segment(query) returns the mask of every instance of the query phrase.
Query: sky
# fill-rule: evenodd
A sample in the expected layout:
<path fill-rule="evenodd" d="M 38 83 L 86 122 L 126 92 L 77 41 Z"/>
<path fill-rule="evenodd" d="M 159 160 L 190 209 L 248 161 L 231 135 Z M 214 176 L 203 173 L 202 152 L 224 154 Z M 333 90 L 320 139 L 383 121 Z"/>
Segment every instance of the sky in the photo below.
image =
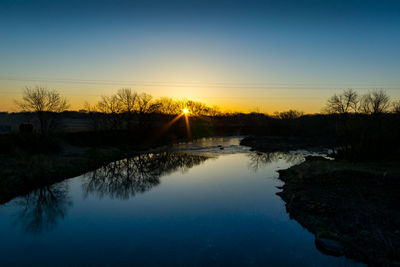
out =
<path fill-rule="evenodd" d="M 256 111 L 269 113 L 291 109 L 301 110 L 307 113 L 319 113 L 326 101 L 332 95 L 351 87 L 362 94 L 377 88 L 383 88 L 395 100 L 400 100 L 400 1 L 337 0 L 259 1 L 120 1 L 116 0 L 86 1 L 0 0 L 0 111 L 18 111 L 13 101 L 20 98 L 25 87 L 41 86 L 57 90 L 71 102 L 71 109 L 82 109 L 85 101 L 93 104 L 103 95 L 111 95 L 119 89 L 128 87 L 140 92 L 145 92 L 157 97 L 165 96 L 180 99 L 185 98 L 204 102 L 210 105 L 217 105 L 228 111 Z"/>

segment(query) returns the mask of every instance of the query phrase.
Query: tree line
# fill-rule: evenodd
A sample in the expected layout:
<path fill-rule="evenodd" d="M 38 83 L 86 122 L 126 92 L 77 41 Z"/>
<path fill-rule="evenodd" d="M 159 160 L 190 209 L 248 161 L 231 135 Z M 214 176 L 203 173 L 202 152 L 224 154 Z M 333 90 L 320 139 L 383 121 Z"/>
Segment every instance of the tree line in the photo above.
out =
<path fill-rule="evenodd" d="M 85 118 L 91 122 L 92 130 L 104 132 L 110 131 L 115 133 L 111 139 L 121 139 L 122 132 L 126 132 L 126 139 L 131 138 L 133 132 L 138 138 L 146 138 L 155 133 L 166 133 L 163 128 L 177 117 L 183 115 L 183 110 L 187 109 L 190 113 L 190 126 L 195 137 L 232 134 L 282 136 L 298 136 L 323 143 L 329 143 L 338 156 L 352 160 L 373 159 L 382 159 L 392 155 L 400 155 L 400 101 L 392 101 L 389 95 L 382 89 L 375 90 L 362 95 L 351 89 L 346 90 L 327 99 L 322 114 L 307 115 L 300 111 L 294 110 L 279 112 L 269 115 L 254 112 L 246 114 L 240 113 L 222 113 L 218 107 L 211 107 L 203 103 L 189 100 L 175 100 L 171 98 L 162 97 L 157 99 L 146 93 L 139 93 L 129 88 L 124 88 L 109 96 L 103 96 L 95 105 L 85 104 Z M 25 89 L 21 100 L 16 102 L 20 109 L 36 113 L 40 124 L 41 135 L 48 135 L 59 113 L 69 107 L 68 101 L 56 91 L 39 87 Z M 168 128 L 168 135 L 172 140 L 186 137 L 186 126 L 184 120 L 178 120 L 173 127 Z M 90 135 L 85 141 L 91 142 L 94 136 Z M 104 143 L 104 139 L 97 142 Z"/>
<path fill-rule="evenodd" d="M 364 114 L 374 115 L 386 113 L 400 113 L 400 101 L 391 101 L 390 96 L 382 89 L 378 89 L 367 93 L 363 95 L 359 95 L 354 89 L 349 89 L 340 94 L 335 94 L 330 98 L 328 100 L 325 107 L 325 112 L 332 114 L 347 114 L 351 113 L 355 114 L 359 113 Z"/>
<path fill-rule="evenodd" d="M 154 113 L 158 113 L 174 115 L 180 114 L 184 108 L 188 108 L 193 115 L 213 116 L 219 114 L 220 112 L 219 108 L 215 106 L 211 107 L 203 103 L 190 100 L 176 100 L 166 97 L 155 99 L 149 94 L 145 93 L 138 93 L 130 88 L 122 88 L 114 94 L 110 96 L 102 96 L 101 100 L 96 104 L 92 106 L 86 102 L 85 107 L 89 112 L 114 113 L 130 113 L 135 114 Z"/>
<path fill-rule="evenodd" d="M 94 129 L 112 129 L 116 130 L 125 129 L 130 129 L 138 125 L 143 127 L 150 114 L 178 115 L 182 113 L 184 108 L 189 110 L 191 116 L 216 116 L 222 113 L 217 106 L 209 106 L 201 102 L 189 100 L 177 100 L 167 97 L 163 97 L 156 99 L 148 93 L 138 93 L 130 88 L 122 88 L 115 93 L 109 96 L 103 96 L 94 106 L 85 101 L 85 110 L 90 116 Z M 23 111 L 27 111 L 36 113 L 40 124 L 40 132 L 43 134 L 48 134 L 54 124 L 57 113 L 64 111 L 70 106 L 66 98 L 55 90 L 39 87 L 32 88 L 26 87 L 22 94 L 22 99 L 15 101 L 16 105 Z"/>
<path fill-rule="evenodd" d="M 400 101 L 392 101 L 389 95 L 382 89 L 378 89 L 360 96 L 354 89 L 348 89 L 339 94 L 334 95 L 328 99 L 325 107 L 325 111 L 335 118 L 335 137 L 338 144 L 338 153 L 341 157 L 352 160 L 362 160 L 379 159 L 398 157 L 400 153 L 399 149 L 400 145 L 399 141 L 400 137 Z"/>

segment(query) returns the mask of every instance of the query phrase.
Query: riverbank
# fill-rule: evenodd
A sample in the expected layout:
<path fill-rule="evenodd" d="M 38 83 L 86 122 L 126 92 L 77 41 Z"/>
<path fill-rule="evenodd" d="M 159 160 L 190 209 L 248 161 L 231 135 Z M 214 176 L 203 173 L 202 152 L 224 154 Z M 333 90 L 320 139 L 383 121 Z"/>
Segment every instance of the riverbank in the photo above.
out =
<path fill-rule="evenodd" d="M 240 144 L 242 145 L 251 147 L 252 150 L 263 152 L 286 152 L 296 150 L 321 151 L 326 149 L 330 143 L 327 139 L 323 138 L 313 138 L 277 136 L 248 136 L 241 140 Z"/>
<path fill-rule="evenodd" d="M 119 149 L 110 147 L 99 148 L 92 148 L 75 153 L 56 153 L 31 155 L 23 152 L 4 155 L 0 155 L 0 204 L 5 203 L 17 196 L 25 194 L 37 188 L 55 183 L 63 180 L 72 177 L 88 172 L 112 161 L 124 158 L 127 153 Z"/>
<path fill-rule="evenodd" d="M 0 204 L 5 203 L 15 197 L 26 194 L 35 189 L 55 183 L 94 170 L 111 162 L 125 158 L 149 149 L 172 144 L 184 140 L 182 139 L 172 139 L 166 138 L 157 140 L 157 142 L 150 142 L 142 137 L 131 134 L 125 134 L 119 133 L 102 136 L 98 133 L 83 132 L 81 133 L 65 134 L 43 139 L 39 136 L 14 134 L 1 136 L 0 142 L 2 149 L 0 156 Z"/>
<path fill-rule="evenodd" d="M 337 256 L 342 255 L 359 260 L 372 265 L 388 265 L 400 263 L 400 206 L 400 166 L 396 163 L 356 164 L 354 163 L 331 161 L 320 157 L 307 157 L 306 161 L 301 164 L 279 172 L 281 180 L 285 182 L 279 195 L 286 203 L 286 209 L 290 216 L 316 236 L 316 245 L 322 252 Z"/>
<path fill-rule="evenodd" d="M 0 204 L 5 203 L 15 197 L 26 194 L 35 189 L 46 186 L 95 170 L 112 162 L 142 153 L 177 152 L 182 151 L 212 157 L 216 155 L 247 152 L 248 148 L 238 145 L 242 137 L 236 136 L 205 136 L 189 140 L 185 138 L 169 137 L 159 138 L 156 142 L 134 134 L 121 132 L 111 133 L 80 132 L 59 135 L 44 139 L 34 135 L 0 135 L 0 146 L 2 150 L 0 154 Z"/>
<path fill-rule="evenodd" d="M 315 235 L 315 245 L 323 253 L 336 256 L 346 256 L 373 265 L 383 265 L 400 264 L 400 208 L 397 203 L 400 203 L 400 166 L 398 162 L 360 163 L 352 163 L 345 161 L 334 161 L 319 157 L 307 157 L 305 162 L 285 170 L 279 171 L 279 177 L 284 183 L 278 195 L 285 201 L 286 209 L 290 216 Z M 258 137 L 248 137 L 242 140 L 240 144 L 250 146 L 252 150 L 263 152 L 286 151 L 296 150 L 323 151 L 324 140 L 311 140 L 293 137 L 277 137 L 262 136 Z"/>

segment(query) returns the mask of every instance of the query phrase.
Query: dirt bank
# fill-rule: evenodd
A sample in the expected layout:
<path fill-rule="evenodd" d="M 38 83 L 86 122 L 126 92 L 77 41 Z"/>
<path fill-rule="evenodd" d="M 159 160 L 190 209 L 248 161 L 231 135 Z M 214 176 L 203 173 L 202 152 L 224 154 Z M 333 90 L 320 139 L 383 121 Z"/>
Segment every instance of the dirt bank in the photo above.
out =
<path fill-rule="evenodd" d="M 308 157 L 306 161 L 289 169 L 280 171 L 280 179 L 285 182 L 279 195 L 286 203 L 286 208 L 289 215 L 316 236 L 316 245 L 322 252 L 333 255 L 345 255 L 372 265 L 383 265 L 400 264 L 400 165 L 395 163 L 356 164 L 332 161 L 317 157 Z"/>

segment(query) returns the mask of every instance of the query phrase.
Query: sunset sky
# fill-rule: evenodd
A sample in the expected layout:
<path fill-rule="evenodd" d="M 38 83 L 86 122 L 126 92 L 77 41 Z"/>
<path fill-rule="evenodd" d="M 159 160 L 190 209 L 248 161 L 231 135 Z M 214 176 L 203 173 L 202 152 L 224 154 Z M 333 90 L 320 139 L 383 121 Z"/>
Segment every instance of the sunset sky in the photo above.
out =
<path fill-rule="evenodd" d="M 85 100 L 93 104 L 102 95 L 109 95 L 124 87 L 129 87 L 139 92 L 147 92 L 156 97 L 165 96 L 198 100 L 230 110 L 272 112 L 292 108 L 311 113 L 319 112 L 329 96 L 344 89 L 353 88 L 362 93 L 375 88 L 384 88 L 393 99 L 400 100 L 400 1 L 327 1 L 157 1 L 63 1 L 1 0 L 0 5 L 0 111 L 17 111 L 12 99 L 18 99 L 24 86 L 41 86 L 56 89 L 70 100 L 72 109 L 81 109 Z"/>

